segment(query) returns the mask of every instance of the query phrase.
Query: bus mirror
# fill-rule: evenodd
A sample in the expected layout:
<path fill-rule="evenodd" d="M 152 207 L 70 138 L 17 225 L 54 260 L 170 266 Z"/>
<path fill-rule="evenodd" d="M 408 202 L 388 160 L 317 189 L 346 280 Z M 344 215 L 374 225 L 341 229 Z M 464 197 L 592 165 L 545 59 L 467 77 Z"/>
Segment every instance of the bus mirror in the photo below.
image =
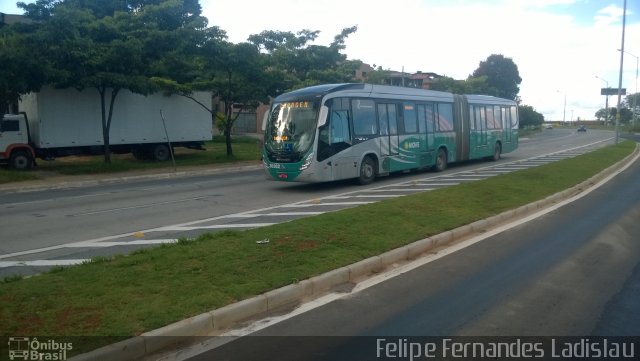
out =
<path fill-rule="evenodd" d="M 266 128 L 268 117 L 270 113 L 270 107 L 264 114 L 262 122 L 262 124 L 261 128 L 263 132 L 266 131 Z"/>
<path fill-rule="evenodd" d="M 328 107 L 323 105 L 320 109 L 319 115 L 318 118 L 318 126 L 322 126 L 326 124 L 327 120 L 328 112 L 329 111 Z"/>

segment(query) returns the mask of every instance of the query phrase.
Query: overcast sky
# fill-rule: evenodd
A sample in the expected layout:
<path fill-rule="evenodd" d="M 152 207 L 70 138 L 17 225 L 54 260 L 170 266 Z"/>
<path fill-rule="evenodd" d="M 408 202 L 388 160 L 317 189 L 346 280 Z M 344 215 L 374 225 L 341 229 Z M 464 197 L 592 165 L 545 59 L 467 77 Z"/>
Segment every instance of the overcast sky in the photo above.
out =
<path fill-rule="evenodd" d="M 314 44 L 327 46 L 343 28 L 358 25 L 358 31 L 347 38 L 345 53 L 349 59 L 359 59 L 366 63 L 397 71 L 414 72 L 432 72 L 458 79 L 466 79 L 490 54 L 501 54 L 515 61 L 522 78 L 520 93 L 523 103 L 532 106 L 548 120 L 562 120 L 566 94 L 566 120 L 593 119 L 595 111 L 604 106 L 605 100 L 600 91 L 606 80 L 611 87 L 618 87 L 622 30 L 623 0 L 325 0 L 200 0 L 204 14 L 209 20 L 209 25 L 215 25 L 226 31 L 230 42 L 245 42 L 249 35 L 265 30 L 296 31 L 306 29 L 322 31 Z M 627 0 L 625 51 L 640 57 L 640 0 Z M 625 54 L 622 86 L 631 94 L 636 90 L 636 57 Z M 20 13 L 13 0 L 0 0 L 0 13 Z M 609 106 L 616 106 L 617 96 L 609 98 Z"/>

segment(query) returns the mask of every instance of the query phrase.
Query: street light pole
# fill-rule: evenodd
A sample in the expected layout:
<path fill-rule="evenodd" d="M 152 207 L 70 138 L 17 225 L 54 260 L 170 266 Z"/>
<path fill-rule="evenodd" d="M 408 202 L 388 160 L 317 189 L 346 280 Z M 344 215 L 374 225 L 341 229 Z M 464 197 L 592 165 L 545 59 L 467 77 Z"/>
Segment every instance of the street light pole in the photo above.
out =
<path fill-rule="evenodd" d="M 608 92 L 605 96 L 605 125 L 607 124 L 609 119 L 608 102 L 608 96 L 609 98 Z M 606 83 L 606 88 L 609 89 L 609 86 L 608 81 L 596 75 L 595 77 Z"/>

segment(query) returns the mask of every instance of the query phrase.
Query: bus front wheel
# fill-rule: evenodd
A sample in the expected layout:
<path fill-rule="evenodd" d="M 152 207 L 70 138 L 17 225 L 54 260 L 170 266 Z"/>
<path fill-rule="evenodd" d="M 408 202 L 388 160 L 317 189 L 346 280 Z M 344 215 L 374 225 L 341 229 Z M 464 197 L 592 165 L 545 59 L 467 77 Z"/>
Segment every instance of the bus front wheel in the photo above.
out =
<path fill-rule="evenodd" d="M 436 172 L 440 172 L 445 170 L 447 167 L 447 155 L 445 149 L 441 148 L 440 148 L 437 155 L 436 162 L 434 169 Z"/>
<path fill-rule="evenodd" d="M 370 156 L 366 156 L 361 162 L 358 180 L 359 184 L 366 185 L 372 183 L 375 178 L 376 173 L 375 168 L 375 162 Z"/>

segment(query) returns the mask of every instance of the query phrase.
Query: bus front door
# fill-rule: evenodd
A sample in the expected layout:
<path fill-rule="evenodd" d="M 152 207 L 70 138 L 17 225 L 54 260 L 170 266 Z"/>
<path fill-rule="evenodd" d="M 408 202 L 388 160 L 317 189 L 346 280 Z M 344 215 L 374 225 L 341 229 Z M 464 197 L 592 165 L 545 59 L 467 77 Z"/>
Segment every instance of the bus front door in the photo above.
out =
<path fill-rule="evenodd" d="M 384 156 L 393 156 L 399 154 L 399 143 L 397 112 L 396 104 L 378 104 L 378 121 L 380 126 L 381 144 L 380 153 Z M 392 171 L 394 169 L 387 169 Z"/>
<path fill-rule="evenodd" d="M 329 123 L 330 133 L 330 141 L 332 152 L 334 156 L 332 163 L 332 171 L 334 180 L 344 179 L 356 177 L 358 173 L 357 164 L 357 159 L 353 152 L 348 119 L 348 114 L 346 110 L 331 111 Z"/>

